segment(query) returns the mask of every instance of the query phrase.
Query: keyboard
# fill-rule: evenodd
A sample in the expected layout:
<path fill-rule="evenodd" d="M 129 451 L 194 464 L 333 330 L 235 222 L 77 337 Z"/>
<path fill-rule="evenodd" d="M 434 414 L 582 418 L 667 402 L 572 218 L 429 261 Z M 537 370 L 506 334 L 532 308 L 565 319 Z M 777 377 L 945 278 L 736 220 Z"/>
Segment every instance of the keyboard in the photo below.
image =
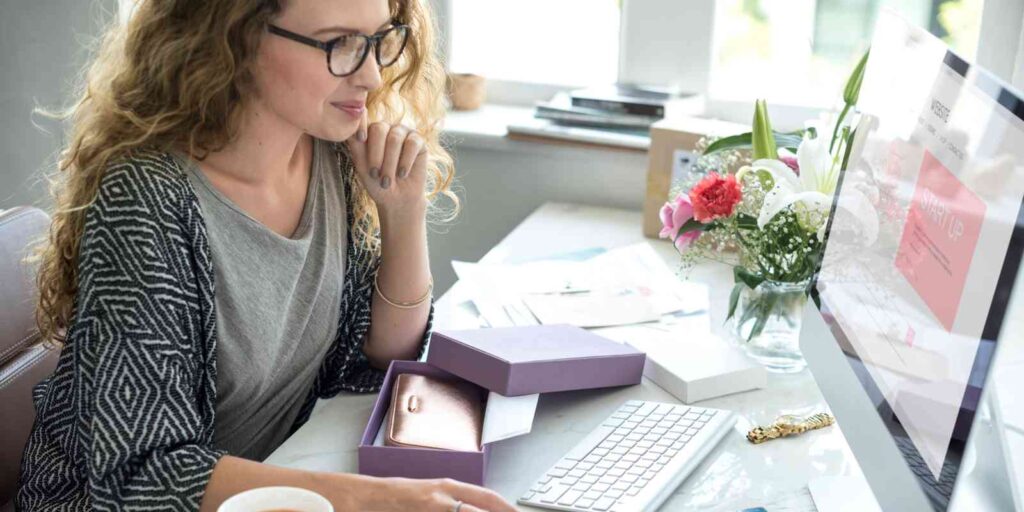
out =
<path fill-rule="evenodd" d="M 735 415 L 728 411 L 649 401 L 627 401 L 549 469 L 517 500 L 518 504 L 563 511 L 648 511 L 657 509 L 688 475 L 732 428 L 736 420 Z"/>
<path fill-rule="evenodd" d="M 893 436 L 896 443 L 912 472 L 918 480 L 926 494 L 933 504 L 943 510 L 948 508 L 953 491 L 956 478 L 959 468 L 959 463 L 955 464 L 946 459 L 940 470 L 940 479 L 936 481 L 931 471 L 909 437 Z"/>

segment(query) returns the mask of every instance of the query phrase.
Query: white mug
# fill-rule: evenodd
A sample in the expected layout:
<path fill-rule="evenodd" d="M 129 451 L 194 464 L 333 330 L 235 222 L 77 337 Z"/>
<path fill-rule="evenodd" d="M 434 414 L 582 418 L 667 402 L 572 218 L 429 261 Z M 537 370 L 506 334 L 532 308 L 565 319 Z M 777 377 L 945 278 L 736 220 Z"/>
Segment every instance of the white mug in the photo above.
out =
<path fill-rule="evenodd" d="M 278 510 L 285 510 L 301 512 L 334 512 L 333 507 L 329 501 L 318 493 L 302 488 L 282 486 L 274 486 L 251 489 L 237 494 L 222 503 L 217 512 L 266 512 Z"/>

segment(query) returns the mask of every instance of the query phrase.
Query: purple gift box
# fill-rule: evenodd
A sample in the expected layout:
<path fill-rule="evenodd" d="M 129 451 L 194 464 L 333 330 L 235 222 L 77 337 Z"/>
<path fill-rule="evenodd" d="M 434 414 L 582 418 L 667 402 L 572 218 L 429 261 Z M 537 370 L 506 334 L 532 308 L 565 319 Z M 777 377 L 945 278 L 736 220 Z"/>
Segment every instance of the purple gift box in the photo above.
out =
<path fill-rule="evenodd" d="M 358 450 L 359 473 L 373 476 L 419 478 L 441 478 L 448 477 L 468 483 L 483 485 L 490 448 L 486 443 L 480 452 L 405 447 L 373 446 L 376 436 L 387 415 L 392 393 L 393 383 L 399 374 L 410 373 L 445 379 L 458 379 L 451 374 L 422 362 L 395 360 L 390 364 Z"/>
<path fill-rule="evenodd" d="M 359 446 L 359 472 L 366 475 L 417 478 L 449 478 L 484 486 L 490 449 L 487 443 L 480 452 L 401 447 L 375 446 L 374 441 L 387 414 L 394 380 L 403 372 L 449 379 L 461 378 L 504 396 L 516 396 L 550 392 L 640 384 L 646 355 L 631 346 L 615 342 L 570 325 L 548 325 L 466 330 L 438 330 L 432 334 L 426 363 L 410 361 L 392 361 Z"/>
<path fill-rule="evenodd" d="M 631 346 L 612 341 L 581 328 L 569 325 L 542 325 L 517 327 L 466 330 L 438 331 L 432 335 L 427 363 L 506 396 L 516 396 L 540 393 L 640 384 L 646 355 Z"/>

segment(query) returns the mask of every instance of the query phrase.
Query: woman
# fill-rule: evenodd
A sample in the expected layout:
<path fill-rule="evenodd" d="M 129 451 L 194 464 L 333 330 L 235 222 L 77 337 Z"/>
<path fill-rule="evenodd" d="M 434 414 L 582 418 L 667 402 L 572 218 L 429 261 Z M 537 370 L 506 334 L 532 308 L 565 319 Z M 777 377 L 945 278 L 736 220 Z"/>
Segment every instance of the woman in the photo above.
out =
<path fill-rule="evenodd" d="M 323 494 L 340 510 L 514 510 L 492 491 L 448 480 L 387 479 L 273 467 L 259 462 L 307 419 L 316 400 L 344 391 L 377 391 L 389 361 L 421 356 L 430 333 L 433 314 L 425 229 L 428 206 L 437 195 L 451 196 L 452 160 L 438 142 L 444 73 L 435 55 L 433 21 L 426 0 L 141 0 L 126 26 L 111 28 L 87 74 L 82 95 L 72 110 L 73 134 L 60 166 L 65 175 L 55 186 L 56 209 L 49 241 L 40 254 L 38 321 L 42 335 L 63 345 L 57 370 L 33 391 L 38 416 L 25 451 L 17 504 L 21 510 L 215 510 L 226 497 L 253 487 L 279 484 L 305 487 Z"/>

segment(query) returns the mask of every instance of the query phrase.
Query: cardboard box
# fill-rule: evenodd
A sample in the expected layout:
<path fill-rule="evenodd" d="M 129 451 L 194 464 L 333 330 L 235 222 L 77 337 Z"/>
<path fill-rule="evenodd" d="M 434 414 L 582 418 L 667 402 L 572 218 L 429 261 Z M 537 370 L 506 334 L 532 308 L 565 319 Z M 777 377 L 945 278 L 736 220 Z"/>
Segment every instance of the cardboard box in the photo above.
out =
<path fill-rule="evenodd" d="M 711 136 L 722 137 L 751 131 L 750 125 L 746 125 L 722 121 L 689 117 L 664 118 L 652 125 L 650 133 L 651 139 L 647 177 L 647 186 L 644 203 L 643 222 L 643 234 L 650 238 L 657 238 L 662 226 L 659 216 L 660 209 L 669 199 L 669 193 L 672 185 L 673 169 L 677 164 L 677 158 L 697 158 L 693 153 L 697 143 L 702 137 Z"/>

